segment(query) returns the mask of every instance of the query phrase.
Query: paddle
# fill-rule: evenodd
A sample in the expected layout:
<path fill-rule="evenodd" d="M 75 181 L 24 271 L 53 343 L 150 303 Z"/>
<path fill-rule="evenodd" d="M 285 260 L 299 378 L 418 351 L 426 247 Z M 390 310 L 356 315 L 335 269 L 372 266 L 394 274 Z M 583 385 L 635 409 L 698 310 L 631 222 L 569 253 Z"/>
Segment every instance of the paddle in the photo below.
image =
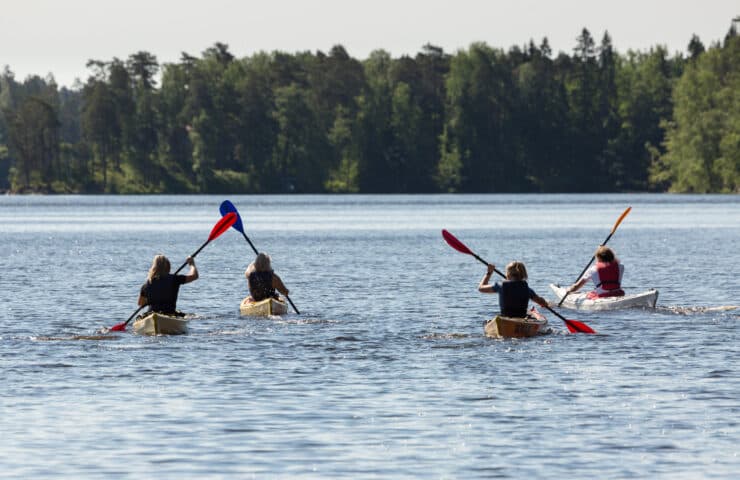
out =
<path fill-rule="evenodd" d="M 602 246 L 606 245 L 609 240 L 616 231 L 618 227 L 623 220 L 629 213 L 631 211 L 631 207 L 628 207 L 621 215 L 617 220 L 609 234 L 601 245 Z M 589 267 L 590 267 L 594 260 L 596 256 L 592 256 L 589 262 L 579 275 L 576 280 L 577 283 Z M 559 300 L 558 307 L 562 306 L 564 301 L 570 292 L 566 292 L 566 294 Z"/>
<path fill-rule="evenodd" d="M 243 225 L 239 214 L 235 206 L 228 200 L 224 200 L 221 204 L 219 208 L 221 214 L 226 215 L 230 213 L 236 214 L 237 220 L 232 226 L 235 229 L 241 233 L 252 249 L 257 256 L 259 253 L 244 231 Z M 300 314 L 300 313 L 288 295 L 284 295 L 294 310 L 296 314 Z"/>
<path fill-rule="evenodd" d="M 209 243 L 221 235 L 227 230 L 237 221 L 237 214 L 227 214 L 220 219 L 214 226 L 208 238 L 190 257 L 195 258 L 200 251 Z M 126 321 L 113 326 L 110 330 L 113 331 L 124 331 L 127 324 L 147 305 L 141 305 Z M 174 273 L 176 276 L 187 264 L 187 260 Z"/>
<path fill-rule="evenodd" d="M 442 235 L 444 239 L 451 247 L 460 252 L 472 256 L 482 263 L 488 266 L 488 263 L 472 251 L 448 231 L 443 229 L 442 231 Z M 572 333 L 588 333 L 592 334 L 596 332 L 586 324 L 577 320 L 567 319 L 548 306 L 544 307 L 563 321 L 568 329 Z M 493 269 L 497 274 L 504 278 L 506 278 L 504 274 L 497 269 Z"/>

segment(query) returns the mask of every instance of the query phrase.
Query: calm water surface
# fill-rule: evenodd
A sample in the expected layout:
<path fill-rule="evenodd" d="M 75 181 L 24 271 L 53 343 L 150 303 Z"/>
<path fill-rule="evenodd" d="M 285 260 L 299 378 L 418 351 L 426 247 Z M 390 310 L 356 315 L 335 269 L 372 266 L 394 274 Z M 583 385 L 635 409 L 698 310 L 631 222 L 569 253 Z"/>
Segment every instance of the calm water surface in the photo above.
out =
<path fill-rule="evenodd" d="M 0 373 L 0 477 L 30 478 L 736 478 L 740 467 L 740 374 L 738 353 L 740 302 L 740 196 L 595 195 L 463 195 L 457 196 L 231 196 L 256 247 L 269 253 L 302 314 L 270 319 L 241 318 L 237 307 L 246 290 L 243 272 L 253 254 L 242 236 L 232 229 L 206 247 L 196 258 L 201 279 L 182 288 L 178 307 L 194 314 L 190 335 L 146 338 L 126 332 L 86 341 L 127 318 L 136 308 L 137 293 L 154 254 L 164 253 L 178 266 L 206 240 L 219 215 L 220 196 L 52 197 L 0 197 Z M 562 312 L 595 328 L 600 335 L 567 335 L 559 319 L 549 314 L 555 334 L 524 340 L 494 340 L 483 337 L 482 323 L 498 309 L 496 296 L 476 293 L 485 266 L 445 245 L 439 231 L 446 227 L 483 258 L 502 266 L 515 258 L 527 263 L 532 288 L 553 300 L 548 283 L 571 283 L 628 205 L 634 208 L 609 242 L 626 266 L 625 287 L 632 293 L 653 287 L 660 291 L 657 309 L 604 312 Z"/>

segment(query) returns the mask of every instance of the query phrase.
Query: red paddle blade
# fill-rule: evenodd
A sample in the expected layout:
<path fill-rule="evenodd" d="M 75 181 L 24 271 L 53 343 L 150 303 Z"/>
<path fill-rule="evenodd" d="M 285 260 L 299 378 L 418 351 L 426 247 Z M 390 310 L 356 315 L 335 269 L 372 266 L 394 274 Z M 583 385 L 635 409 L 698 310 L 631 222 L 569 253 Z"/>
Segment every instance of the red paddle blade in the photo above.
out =
<path fill-rule="evenodd" d="M 230 228 L 238 219 L 237 215 L 233 212 L 229 212 L 220 219 L 213 228 L 208 238 L 209 242 L 213 240 L 218 237 Z"/>
<path fill-rule="evenodd" d="M 111 331 L 125 331 L 126 325 L 126 323 L 119 323 L 110 328 Z"/>
<path fill-rule="evenodd" d="M 581 333 L 594 334 L 596 333 L 592 328 L 585 324 L 576 320 L 566 319 L 568 320 L 564 320 L 566 326 L 571 333 Z"/>
<path fill-rule="evenodd" d="M 461 242 L 453 235 L 447 230 L 443 229 L 442 231 L 442 235 L 445 241 L 453 248 L 459 252 L 472 255 L 472 251 L 471 251 Z"/>

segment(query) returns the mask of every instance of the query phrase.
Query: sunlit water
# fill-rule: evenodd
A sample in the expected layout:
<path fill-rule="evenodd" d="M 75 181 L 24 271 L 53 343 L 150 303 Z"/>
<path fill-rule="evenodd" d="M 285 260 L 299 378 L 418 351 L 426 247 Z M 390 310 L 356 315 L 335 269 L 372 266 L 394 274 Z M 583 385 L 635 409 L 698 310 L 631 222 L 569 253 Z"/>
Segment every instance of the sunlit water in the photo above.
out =
<path fill-rule="evenodd" d="M 189 335 L 166 337 L 105 333 L 105 329 L 126 319 L 136 308 L 136 296 L 154 254 L 165 253 L 177 267 L 208 238 L 224 196 L 65 197 L 0 197 L 0 373 L 0 477 L 38 478 L 735 478 L 740 470 L 740 372 L 738 366 L 740 283 L 740 196 L 596 195 L 490 195 L 480 196 L 230 196 L 255 247 L 270 253 L 301 314 L 269 319 L 240 318 L 237 305 L 245 294 L 244 269 L 253 256 L 247 241 L 233 229 L 211 243 L 195 258 L 202 278 L 181 288 L 179 308 L 194 314 Z M 600 335 L 567 335 L 559 319 L 548 313 L 555 334 L 524 340 L 485 339 L 482 324 L 498 309 L 496 296 L 476 293 L 485 266 L 447 246 L 439 232 L 445 227 L 483 258 L 502 267 L 513 258 L 525 261 L 533 289 L 552 300 L 548 282 L 572 283 L 624 209 L 634 207 L 609 242 L 626 266 L 625 289 L 635 292 L 654 287 L 660 291 L 657 310 L 562 312 L 595 328 Z"/>

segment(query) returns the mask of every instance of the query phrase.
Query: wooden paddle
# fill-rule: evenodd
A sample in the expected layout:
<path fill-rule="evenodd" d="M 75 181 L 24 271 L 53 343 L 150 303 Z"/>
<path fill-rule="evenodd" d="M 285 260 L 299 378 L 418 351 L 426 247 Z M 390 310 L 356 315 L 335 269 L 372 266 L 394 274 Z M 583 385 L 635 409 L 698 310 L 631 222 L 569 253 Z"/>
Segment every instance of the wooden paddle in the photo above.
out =
<path fill-rule="evenodd" d="M 236 222 L 237 218 L 237 214 L 227 214 L 220 219 L 214 226 L 208 238 L 190 257 L 195 258 L 200 251 L 213 240 L 220 236 Z M 118 324 L 111 327 L 110 331 L 125 331 L 127 324 L 147 305 L 142 305 L 124 322 Z M 176 276 L 187 264 L 187 260 L 174 273 Z"/>
<path fill-rule="evenodd" d="M 623 220 L 629 213 L 632 207 L 630 206 L 625 210 L 617 220 L 612 229 L 610 233 L 605 240 L 600 246 L 605 246 L 609 240 L 616 231 L 618 227 Z M 579 275 L 576 280 L 577 283 L 586 271 L 591 265 L 595 259 L 595 255 L 591 257 L 589 262 Z M 566 291 L 566 294 L 559 300 L 558 307 L 562 306 L 564 301 L 570 292 Z"/>
<path fill-rule="evenodd" d="M 234 213 L 237 217 L 237 221 L 231 226 L 241 233 L 252 249 L 257 256 L 259 253 L 244 231 L 243 225 L 239 214 L 235 206 L 228 200 L 226 200 L 221 203 L 219 210 L 222 215 L 226 215 L 230 213 Z M 288 295 L 284 295 L 294 310 L 296 314 L 300 314 L 300 313 Z"/>
<path fill-rule="evenodd" d="M 568 329 L 572 333 L 587 333 L 592 334 L 596 333 L 593 329 L 584 323 L 576 320 L 567 319 L 548 306 L 544 307 L 563 321 Z M 442 235 L 445 241 L 453 248 L 458 251 L 472 256 L 482 263 L 488 265 L 489 263 L 484 260 L 472 251 L 448 231 L 443 229 L 442 231 Z M 497 274 L 504 278 L 506 278 L 504 274 L 497 269 L 493 269 Z"/>

